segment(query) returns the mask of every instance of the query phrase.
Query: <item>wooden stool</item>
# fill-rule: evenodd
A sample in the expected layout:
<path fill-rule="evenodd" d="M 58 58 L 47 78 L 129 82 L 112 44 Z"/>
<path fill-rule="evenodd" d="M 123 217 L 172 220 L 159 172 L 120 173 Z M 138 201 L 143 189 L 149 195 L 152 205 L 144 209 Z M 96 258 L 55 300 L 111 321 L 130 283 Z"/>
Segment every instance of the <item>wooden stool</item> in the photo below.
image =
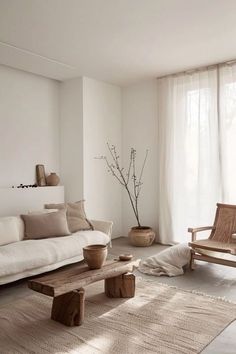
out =
<path fill-rule="evenodd" d="M 107 260 L 101 269 L 90 270 L 86 264 L 75 264 L 52 272 L 35 279 L 29 280 L 28 283 L 29 288 L 40 293 L 53 297 L 53 301 L 51 313 L 51 318 L 67 326 L 80 326 L 83 322 L 84 316 L 85 286 L 100 280 L 105 280 L 105 292 L 108 297 L 118 298 L 116 297 L 125 298 L 134 297 L 135 291 L 135 277 L 132 273 L 133 269 L 138 266 L 140 260 L 119 261 L 117 260 Z"/>

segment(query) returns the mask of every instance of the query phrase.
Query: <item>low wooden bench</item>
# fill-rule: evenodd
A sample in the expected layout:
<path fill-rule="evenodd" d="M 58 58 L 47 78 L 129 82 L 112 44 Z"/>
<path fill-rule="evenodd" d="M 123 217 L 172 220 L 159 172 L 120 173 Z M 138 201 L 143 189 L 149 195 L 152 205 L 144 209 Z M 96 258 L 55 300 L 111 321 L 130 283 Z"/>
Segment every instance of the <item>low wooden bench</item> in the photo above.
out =
<path fill-rule="evenodd" d="M 134 268 L 138 266 L 139 260 L 124 261 L 114 260 L 108 260 L 101 269 L 93 270 L 89 270 L 88 266 L 84 263 L 80 264 L 75 264 L 64 269 L 57 270 L 37 278 L 28 281 L 28 287 L 37 292 L 53 297 L 53 301 L 51 315 L 52 319 L 68 326 L 80 325 L 83 323 L 84 315 L 85 286 L 100 280 L 105 280 L 105 294 L 109 297 L 114 297 L 127 298 L 134 297 L 135 293 L 135 277 L 132 272 Z"/>

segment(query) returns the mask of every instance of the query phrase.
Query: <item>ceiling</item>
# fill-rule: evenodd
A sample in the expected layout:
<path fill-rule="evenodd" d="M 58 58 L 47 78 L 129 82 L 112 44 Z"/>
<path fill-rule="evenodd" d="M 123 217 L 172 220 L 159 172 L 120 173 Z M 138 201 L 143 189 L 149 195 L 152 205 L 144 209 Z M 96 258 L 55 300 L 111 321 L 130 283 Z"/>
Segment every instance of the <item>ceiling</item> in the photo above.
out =
<path fill-rule="evenodd" d="M 135 83 L 139 81 L 204 65 L 212 64 L 236 58 L 236 0 L 230 0 L 55 0 L 0 0 L 0 63 L 55 79 L 60 80 L 81 76 L 86 76 L 123 86 Z"/>

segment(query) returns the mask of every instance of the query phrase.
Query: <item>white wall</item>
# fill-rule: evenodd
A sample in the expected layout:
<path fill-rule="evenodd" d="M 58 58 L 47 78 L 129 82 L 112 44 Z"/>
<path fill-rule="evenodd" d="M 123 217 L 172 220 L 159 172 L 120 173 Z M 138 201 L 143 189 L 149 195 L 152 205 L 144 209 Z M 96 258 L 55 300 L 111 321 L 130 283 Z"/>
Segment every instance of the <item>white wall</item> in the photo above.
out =
<path fill-rule="evenodd" d="M 110 219 L 114 221 L 114 236 L 127 235 L 129 228 L 136 223 L 126 195 L 117 182 L 107 171 L 104 165 L 104 161 L 94 159 L 94 157 L 107 154 L 106 141 L 116 145 L 123 156 L 126 164 L 130 147 L 137 148 L 137 161 L 139 165 L 148 147 L 149 155 L 144 176 L 144 185 L 140 202 L 140 212 L 142 224 L 150 225 L 156 229 L 157 225 L 157 106 L 156 91 L 156 80 L 152 80 L 125 88 L 121 90 L 119 87 L 87 78 L 78 78 L 59 83 L 55 81 L 0 65 L 0 187 L 6 187 L 21 183 L 30 184 L 35 182 L 35 165 L 39 163 L 44 164 L 48 172 L 54 171 L 60 173 L 61 183 L 65 185 L 66 199 L 72 201 L 85 197 L 87 213 L 90 218 Z"/>
<path fill-rule="evenodd" d="M 0 187 L 8 187 L 12 185 L 35 183 L 35 164 L 44 164 L 47 172 L 54 171 L 60 173 L 59 168 L 59 130 L 58 93 L 59 83 L 54 80 L 48 79 L 4 66 L 0 66 Z"/>
<path fill-rule="evenodd" d="M 65 199 L 68 201 L 74 201 L 83 199 L 83 138 L 83 78 L 77 78 L 75 79 L 67 80 L 60 84 L 60 135 L 61 145 L 60 147 L 61 151 L 60 155 L 61 173 L 61 181 L 65 188 Z"/>
<path fill-rule="evenodd" d="M 122 132 L 123 142 L 123 152 L 124 162 L 127 167 L 130 147 L 137 149 L 137 165 L 140 166 L 145 154 L 147 148 L 149 153 L 143 178 L 144 183 L 140 198 L 140 216 L 142 225 L 152 226 L 157 231 L 157 217 L 158 185 L 157 181 L 158 173 L 157 142 L 158 137 L 157 132 L 157 84 L 155 79 L 124 88 L 122 92 L 123 104 L 123 128 Z M 123 208 L 122 206 L 123 231 L 124 235 L 127 235 L 129 228 L 136 225 L 135 219 L 125 191 L 123 191 Z"/>
<path fill-rule="evenodd" d="M 95 159 L 95 157 L 108 154 L 106 142 L 116 145 L 121 152 L 121 137 L 122 129 L 121 125 L 122 121 L 121 110 L 121 90 L 119 87 L 87 78 L 83 78 L 83 114 L 84 158 L 84 196 L 86 200 L 86 209 L 89 217 L 104 220 L 112 220 L 114 223 L 113 236 L 122 236 L 122 219 L 121 215 L 122 203 L 122 198 L 121 187 L 107 171 L 104 161 Z"/>

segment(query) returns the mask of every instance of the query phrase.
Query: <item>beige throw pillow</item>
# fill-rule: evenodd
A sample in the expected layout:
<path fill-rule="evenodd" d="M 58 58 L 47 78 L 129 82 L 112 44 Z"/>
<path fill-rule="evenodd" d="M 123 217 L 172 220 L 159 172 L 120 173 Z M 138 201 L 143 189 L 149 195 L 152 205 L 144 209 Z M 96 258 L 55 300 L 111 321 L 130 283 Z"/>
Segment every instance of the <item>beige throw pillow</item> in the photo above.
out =
<path fill-rule="evenodd" d="M 36 210 L 28 211 L 28 214 L 32 215 L 36 215 L 48 213 L 56 212 L 59 210 L 57 209 L 44 209 L 40 210 Z"/>
<path fill-rule="evenodd" d="M 66 209 L 67 213 L 67 218 L 69 230 L 73 233 L 82 230 L 90 230 L 94 228 L 87 218 L 86 215 L 84 208 L 84 200 L 82 200 L 74 203 L 46 204 L 45 207 L 47 209 Z"/>
<path fill-rule="evenodd" d="M 66 210 L 58 210 L 60 211 L 50 213 L 38 214 L 37 215 L 31 214 L 25 215 L 21 215 L 25 225 L 25 239 L 34 239 L 45 238 L 70 235 L 70 230 L 69 232 L 66 215 Z"/>

